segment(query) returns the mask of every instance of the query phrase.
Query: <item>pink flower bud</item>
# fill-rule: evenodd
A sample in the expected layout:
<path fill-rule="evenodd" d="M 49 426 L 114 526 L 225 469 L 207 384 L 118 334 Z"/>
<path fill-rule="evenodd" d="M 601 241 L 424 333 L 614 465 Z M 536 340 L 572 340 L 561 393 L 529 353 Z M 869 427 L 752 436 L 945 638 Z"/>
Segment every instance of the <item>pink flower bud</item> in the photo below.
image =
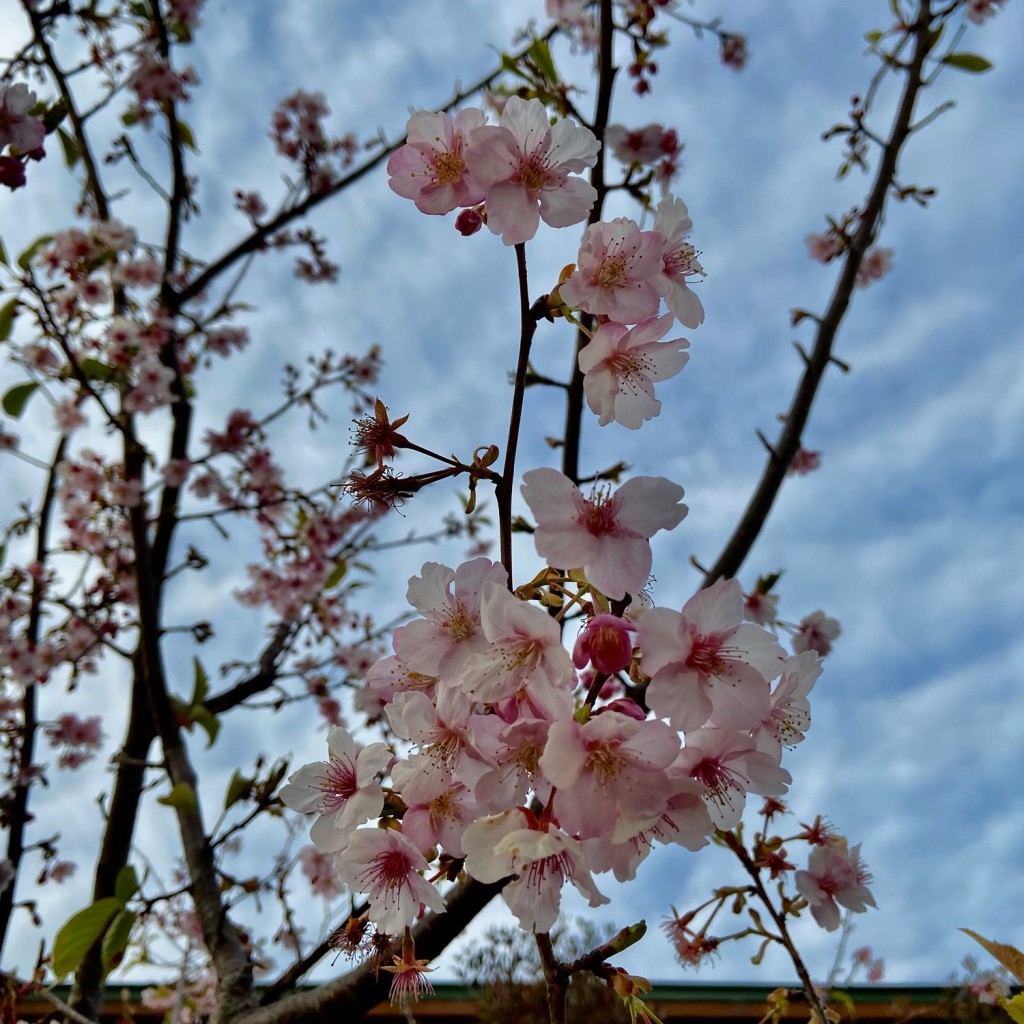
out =
<path fill-rule="evenodd" d="M 589 661 L 597 671 L 610 675 L 628 667 L 632 659 L 633 642 L 630 634 L 637 628 L 630 622 L 612 614 L 602 613 L 590 619 L 578 637 L 573 652 L 573 661 L 577 668 L 583 668 Z"/>
<path fill-rule="evenodd" d="M 455 227 L 463 236 L 467 237 L 472 235 L 479 231 L 483 223 L 482 217 L 478 210 L 473 208 L 468 208 L 462 210 L 456 218 L 455 223 Z"/>

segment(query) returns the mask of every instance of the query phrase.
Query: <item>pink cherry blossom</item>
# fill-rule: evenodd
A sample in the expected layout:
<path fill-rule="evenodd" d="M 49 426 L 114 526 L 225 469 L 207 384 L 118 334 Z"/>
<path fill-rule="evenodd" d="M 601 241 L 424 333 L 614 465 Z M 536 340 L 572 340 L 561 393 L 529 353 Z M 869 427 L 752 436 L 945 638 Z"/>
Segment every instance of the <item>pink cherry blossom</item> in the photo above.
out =
<path fill-rule="evenodd" d="M 672 768 L 687 774 L 702 785 L 702 796 L 714 825 L 719 829 L 728 830 L 736 826 L 742 817 L 747 792 L 753 792 L 767 797 L 784 794 L 792 780 L 789 772 L 781 768 L 773 757 L 754 748 L 754 742 L 748 734 L 722 728 L 704 728 L 686 734 L 686 743 Z"/>
<path fill-rule="evenodd" d="M 688 282 L 704 275 L 696 250 L 686 239 L 693 226 L 684 201 L 667 194 L 659 203 L 653 229 L 664 241 L 660 256 L 661 266 L 653 282 L 669 310 L 681 324 L 692 329 L 697 327 L 704 321 L 704 310 L 699 298 L 688 286 Z"/>
<path fill-rule="evenodd" d="M 24 83 L 19 82 L 11 84 L 0 84 L 0 151 L 8 144 L 15 156 L 33 152 L 42 145 L 45 137 L 45 128 L 42 121 L 28 113 L 36 105 L 37 97 Z"/>
<path fill-rule="evenodd" d="M 887 274 L 892 268 L 893 249 L 883 247 L 873 247 L 866 252 L 856 274 L 855 285 L 859 287 L 865 287 L 873 281 L 879 280 Z"/>
<path fill-rule="evenodd" d="M 807 696 L 822 671 L 822 661 L 814 651 L 808 651 L 785 659 L 781 676 L 771 694 L 769 716 L 753 731 L 757 748 L 771 754 L 777 758 L 781 757 L 781 746 L 792 747 L 802 741 L 810 724 L 810 707 Z"/>
<path fill-rule="evenodd" d="M 797 633 L 793 638 L 792 644 L 795 652 L 813 651 L 823 657 L 827 656 L 831 651 L 833 643 L 841 633 L 840 623 L 834 618 L 828 616 L 820 609 L 801 619 Z"/>
<path fill-rule="evenodd" d="M 659 293 L 653 279 L 662 267 L 663 236 L 652 232 L 642 232 L 635 222 L 627 218 L 618 218 L 610 222 L 597 222 L 586 229 L 577 259 L 577 269 L 560 287 L 561 298 L 568 304 L 595 315 L 602 315 L 623 324 L 635 324 L 655 316 L 659 307 Z"/>
<path fill-rule="evenodd" d="M 327 899 L 331 899 L 341 893 L 342 887 L 333 865 L 333 859 L 329 854 L 322 852 L 314 846 L 306 846 L 299 852 L 299 860 L 302 872 L 308 881 L 314 895 Z"/>
<path fill-rule="evenodd" d="M 408 601 L 424 617 L 394 630 L 394 651 L 412 671 L 457 681 L 469 657 L 487 649 L 487 640 L 479 629 L 481 600 L 485 584 L 492 581 L 507 586 L 507 573 L 502 565 L 481 557 L 465 562 L 455 570 L 435 562 L 424 563 L 420 575 L 410 578 L 407 594 Z"/>
<path fill-rule="evenodd" d="M 608 598 L 621 599 L 628 593 L 636 595 L 646 583 L 653 560 L 649 540 L 660 529 L 674 529 L 689 511 L 681 502 L 683 488 L 662 477 L 635 477 L 612 493 L 595 491 L 588 500 L 564 474 L 550 468 L 540 468 L 524 473 L 522 493 L 537 522 L 534 540 L 538 554 L 551 565 L 565 569 L 582 568 L 588 581 Z"/>
<path fill-rule="evenodd" d="M 968 0 L 965 10 L 965 17 L 975 24 L 981 25 L 987 18 L 995 15 L 1005 0 Z"/>
<path fill-rule="evenodd" d="M 798 870 L 794 877 L 796 888 L 807 901 L 816 922 L 828 931 L 835 931 L 841 923 L 840 906 L 855 912 L 863 912 L 869 907 L 875 907 L 876 903 L 867 885 L 872 879 L 860 858 L 860 845 L 849 848 L 845 838 L 838 836 L 823 846 L 816 846 L 810 853 L 807 870 Z"/>
<path fill-rule="evenodd" d="M 386 767 L 392 755 L 383 743 L 377 742 L 360 749 L 350 734 L 339 726 L 332 726 L 328 733 L 329 761 L 307 764 L 291 775 L 288 783 L 280 790 L 280 797 L 287 806 L 302 813 L 319 813 L 309 834 L 314 844 L 323 851 L 332 852 L 344 849 L 357 826 L 378 815 L 383 808 L 383 792 L 376 778 Z"/>
<path fill-rule="evenodd" d="M 809 233 L 804 240 L 811 258 L 826 264 L 834 259 L 845 250 L 845 242 L 843 236 L 831 228 L 827 233 Z"/>
<path fill-rule="evenodd" d="M 614 322 L 602 324 L 579 354 L 579 366 L 584 375 L 584 389 L 589 407 L 599 418 L 599 425 L 604 426 L 613 420 L 630 429 L 637 429 L 660 412 L 661 402 L 654 397 L 654 382 L 671 378 L 687 364 L 689 342 L 681 337 L 667 342 L 660 341 L 674 322 L 670 315 L 643 321 L 631 329 Z"/>
<path fill-rule="evenodd" d="M 580 633 L 574 646 L 572 657 L 575 668 L 582 669 L 590 662 L 596 671 L 609 675 L 616 673 L 628 667 L 632 660 L 633 644 L 631 633 L 636 632 L 636 626 L 628 620 L 608 613 L 601 613 L 590 618 Z"/>
<path fill-rule="evenodd" d="M 769 710 L 769 681 L 781 672 L 784 653 L 774 636 L 758 626 L 743 622 L 743 596 L 737 580 L 721 580 L 690 598 L 679 613 L 660 608 L 651 609 L 640 619 L 637 640 L 642 651 L 641 668 L 651 679 L 645 699 L 657 715 L 668 718 L 674 727 L 687 732 L 699 728 L 713 717 L 716 725 L 737 729 L 752 728 L 766 718 Z"/>
<path fill-rule="evenodd" d="M 794 454 L 787 468 L 787 475 L 806 475 L 820 468 L 821 462 L 821 452 L 799 448 Z"/>
<path fill-rule="evenodd" d="M 744 595 L 744 618 L 748 621 L 761 626 L 767 626 L 773 624 L 777 619 L 777 613 L 778 595 L 755 590 L 754 592 Z"/>
<path fill-rule="evenodd" d="M 512 810 L 478 820 L 466 830 L 463 840 L 466 857 L 466 869 L 471 876 L 482 882 L 496 882 L 511 875 L 517 876 L 502 889 L 502 896 L 523 929 L 540 933 L 549 931 L 557 919 L 560 906 L 561 890 L 566 881 L 574 885 L 593 908 L 610 901 L 598 891 L 591 877 L 580 842 L 551 827 L 546 830 L 527 827 L 527 812 Z"/>
<path fill-rule="evenodd" d="M 424 906 L 438 914 L 444 910 L 445 902 L 439 891 L 419 874 L 428 870 L 428 863 L 422 854 L 408 838 L 394 829 L 363 828 L 356 831 L 344 853 L 337 858 L 338 875 L 353 891 L 366 894 L 369 902 L 369 919 L 382 931 L 392 935 L 399 934 L 416 920 Z"/>
<path fill-rule="evenodd" d="M 513 695 L 517 690 L 528 687 L 542 691 L 573 688 L 574 682 L 571 661 L 562 644 L 559 624 L 540 608 L 518 599 L 502 585 L 492 582 L 485 585 L 481 611 L 481 624 L 488 647 L 467 661 L 460 682 L 461 688 L 482 703 L 492 703 Z"/>
<path fill-rule="evenodd" d="M 445 113 L 417 112 L 408 120 L 406 144 L 393 153 L 388 162 L 389 185 L 396 194 L 414 201 L 417 209 L 426 214 L 446 214 L 458 207 L 469 207 L 483 201 L 485 192 L 468 171 L 467 156 L 471 131 L 484 125 L 486 119 L 482 110 L 468 107 L 452 117 Z"/>
<path fill-rule="evenodd" d="M 674 131 L 666 130 L 661 124 L 650 124 L 638 129 L 629 129 L 619 124 L 612 124 L 607 127 L 604 138 L 605 144 L 619 161 L 627 165 L 636 164 L 653 164 L 666 155 L 666 140 L 671 138 L 673 153 L 678 146 Z"/>
<path fill-rule="evenodd" d="M 662 773 L 674 760 L 680 749 L 679 735 L 664 723 L 654 719 L 640 721 L 614 711 L 604 711 L 582 725 L 573 718 L 557 721 L 550 728 L 547 745 L 539 763 L 546 778 L 555 786 L 554 811 L 560 825 L 566 832 L 585 838 L 624 829 L 630 834 L 646 818 L 660 815 L 666 805 L 667 796 L 660 782 Z"/>
<path fill-rule="evenodd" d="M 467 158 L 470 173 L 486 190 L 485 206 L 488 226 L 507 246 L 526 242 L 535 235 L 541 218 L 552 227 L 564 227 L 584 221 L 596 199 L 596 191 L 587 181 L 570 175 L 579 173 L 596 164 L 599 144 L 591 131 L 562 118 L 551 125 L 544 105 L 537 99 L 525 100 L 513 95 L 507 102 L 497 125 L 486 125 L 472 130 Z"/>

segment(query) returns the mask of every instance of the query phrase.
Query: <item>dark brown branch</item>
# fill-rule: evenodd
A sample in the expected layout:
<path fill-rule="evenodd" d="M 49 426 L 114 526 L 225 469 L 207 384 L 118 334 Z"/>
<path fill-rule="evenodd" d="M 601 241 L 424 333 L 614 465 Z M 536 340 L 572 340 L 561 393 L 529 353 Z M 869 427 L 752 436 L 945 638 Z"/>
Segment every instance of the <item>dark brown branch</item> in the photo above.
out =
<path fill-rule="evenodd" d="M 604 203 L 608 190 L 605 179 L 605 156 L 604 135 L 610 117 L 611 101 L 616 70 L 613 61 L 613 44 L 614 34 L 612 0 L 601 0 L 600 9 L 601 35 L 598 62 L 598 86 L 594 119 L 591 129 L 601 144 L 597 159 L 590 176 L 590 182 L 597 192 L 597 197 L 588 219 L 588 226 L 598 222 L 602 219 Z M 579 368 L 579 353 L 589 340 L 588 331 L 594 319 L 588 313 L 580 318 L 584 329 L 578 330 L 567 392 L 562 468 L 562 472 L 576 483 L 580 480 L 579 460 L 584 398 L 582 373 Z"/>
<path fill-rule="evenodd" d="M 6 857 L 16 877 L 23 852 L 30 789 L 35 778 L 32 769 L 38 726 L 36 711 L 37 686 L 25 686 L 23 702 L 23 725 L 20 735 L 21 746 L 18 755 L 19 773 L 10 802 L 5 809 L 9 822 Z M 35 548 L 35 562 L 44 564 L 48 550 L 48 535 L 56 498 L 57 467 L 64 457 L 66 435 L 59 440 L 50 463 L 40 509 Z M 29 615 L 26 632 L 27 641 L 34 648 L 39 640 L 43 586 L 41 581 L 34 578 L 32 582 Z M 0 895 L 0 953 L 4 946 L 14 905 L 16 884 L 13 880 Z"/>
<path fill-rule="evenodd" d="M 802 435 L 823 376 L 830 362 L 834 361 L 832 346 L 848 307 L 864 255 L 874 239 L 883 215 L 886 199 L 894 181 L 899 154 L 910 135 L 915 103 L 923 86 L 922 73 L 926 57 L 932 45 L 930 0 L 921 0 L 918 17 L 911 32 L 915 41 L 913 56 L 906 70 L 907 78 L 889 139 L 882 152 L 871 190 L 857 229 L 850 240 L 846 257 L 827 310 L 818 325 L 813 349 L 807 361 L 777 440 L 763 470 L 761 478 L 742 517 L 720 555 L 704 577 L 703 588 L 736 574 L 760 533 L 783 483 L 789 463 L 800 447 Z"/>

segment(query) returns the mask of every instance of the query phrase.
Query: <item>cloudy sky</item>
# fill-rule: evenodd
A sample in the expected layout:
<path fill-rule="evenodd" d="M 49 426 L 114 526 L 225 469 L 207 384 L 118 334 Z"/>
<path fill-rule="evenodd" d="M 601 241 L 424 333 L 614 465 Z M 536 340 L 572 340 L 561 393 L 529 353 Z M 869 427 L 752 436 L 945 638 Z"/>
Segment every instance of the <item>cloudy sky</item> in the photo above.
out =
<path fill-rule="evenodd" d="M 1024 633 L 1024 473 L 1024 338 L 1017 309 L 1024 270 L 1019 170 L 1024 164 L 1024 135 L 1019 130 L 1024 77 L 1014 40 L 1024 38 L 1023 6 L 1010 0 L 1005 11 L 962 43 L 996 63 L 986 76 L 944 73 L 924 97 L 932 107 L 953 96 L 958 103 L 913 141 L 901 165 L 901 181 L 937 188 L 931 207 L 890 206 L 881 243 L 894 249 L 893 273 L 857 295 L 836 347 L 852 374 L 829 373 L 803 441 L 824 454 L 820 472 L 790 481 L 740 577 L 749 590 L 758 574 L 783 568 L 781 615 L 791 622 L 820 607 L 842 622 L 843 633 L 814 692 L 812 733 L 786 761 L 795 778 L 790 801 L 799 821 L 823 812 L 864 851 L 879 909 L 858 919 L 854 941 L 885 957 L 889 981 L 942 981 L 972 949 L 958 926 L 1022 946 L 1024 891 Z M 836 273 L 807 259 L 803 237 L 861 200 L 867 180 L 856 173 L 836 183 L 840 146 L 819 141 L 874 71 L 862 33 L 889 25 L 887 0 L 731 5 L 703 1 L 680 8 L 748 35 L 751 58 L 742 75 L 720 67 L 716 44 L 676 25 L 651 97 L 640 101 L 621 82 L 615 119 L 632 126 L 660 120 L 686 142 L 685 165 L 674 190 L 688 203 L 707 278 L 700 288 L 707 321 L 691 337 L 691 364 L 659 389 L 664 415 L 638 432 L 586 423 L 584 472 L 625 460 L 634 472 L 667 476 L 686 487 L 689 518 L 655 543 L 655 601 L 677 609 L 699 582 L 687 560 L 714 561 L 762 469 L 757 428 L 772 436 L 801 367 L 791 341 L 810 341 L 809 329 L 789 327 L 789 308 L 823 309 Z M 253 303 L 251 352 L 210 382 L 223 396 L 203 426 L 218 423 L 230 407 L 272 407 L 279 364 L 302 353 L 383 345 L 386 364 L 379 392 L 421 445 L 462 452 L 504 439 L 506 382 L 518 337 L 514 255 L 487 232 L 462 240 L 446 219 L 425 217 L 389 191 L 382 168 L 320 210 L 315 222 L 343 270 L 337 285 L 312 288 L 294 283 L 286 257 L 257 260 L 238 297 Z M 388 5 L 387 15 L 347 0 L 255 1 L 246 21 L 224 0 L 210 1 L 192 58 L 203 82 L 189 116 L 199 141 L 200 218 L 188 228 L 187 244 L 204 258 L 219 254 L 245 231 L 230 198 L 235 187 L 279 195 L 285 167 L 266 137 L 270 110 L 297 87 L 325 92 L 336 132 L 398 137 L 410 109 L 435 107 L 486 71 L 517 28 L 544 13 L 541 1 L 426 0 Z M 722 853 L 671 850 L 653 855 L 629 889 L 604 883 L 614 902 L 597 915 L 620 926 L 643 915 L 651 925 L 740 877 Z M 54 158 L 36 169 L 31 189 L 0 195 L 0 230 L 9 246 L 70 223 L 71 189 Z M 321 757 L 322 726 L 309 711 L 286 720 L 287 732 L 255 723 L 243 746 L 220 745 L 211 763 L 221 779 L 257 748 L 308 760 Z M 299 422 L 281 428 L 294 483 L 330 480 L 346 455 L 347 409 L 310 439 Z M 219 611 L 255 553 L 243 530 L 201 591 L 175 595 L 194 615 Z M 389 615 L 424 558 L 459 560 L 456 548 L 392 551 L 381 563 L 374 598 Z M 549 291 L 561 266 L 575 259 L 579 233 L 542 229 L 528 247 L 532 293 Z M 522 467 L 554 463 L 542 438 L 559 431 L 561 410 L 537 389 L 529 393 Z M 212 661 L 247 655 L 259 641 L 261 619 L 241 609 L 224 621 Z M 737 947 L 701 980 L 788 979 L 781 957 L 756 970 Z M 625 963 L 665 982 L 681 977 L 667 944 L 652 934 Z M 566 329 L 542 324 L 535 345 L 537 367 L 564 375 L 572 342 Z M 452 498 L 427 495 L 381 535 L 429 529 Z M 826 974 L 836 942 L 809 923 L 797 932 L 814 974 Z M 70 887 L 40 894 L 58 916 L 86 901 Z M 153 224 L 153 208 L 135 185 L 122 216 Z M 556 50 L 587 108 L 585 65 Z M 12 483 L 3 502 L 35 483 L 23 466 L 4 461 Z M 87 878 L 89 842 L 85 834 L 67 838 Z M 172 826 L 167 809 L 155 808 L 144 819 L 151 834 Z M 100 768 L 82 777 L 74 800 L 100 791 Z M 11 9 L 0 15 L 1 36 L 15 30 Z M 486 922 L 509 920 L 501 906 L 491 907 Z M 518 557 L 524 579 L 531 556 L 524 545 Z M 17 378 L 0 364 L 3 387 Z M 107 733 L 121 733 L 113 711 Z"/>

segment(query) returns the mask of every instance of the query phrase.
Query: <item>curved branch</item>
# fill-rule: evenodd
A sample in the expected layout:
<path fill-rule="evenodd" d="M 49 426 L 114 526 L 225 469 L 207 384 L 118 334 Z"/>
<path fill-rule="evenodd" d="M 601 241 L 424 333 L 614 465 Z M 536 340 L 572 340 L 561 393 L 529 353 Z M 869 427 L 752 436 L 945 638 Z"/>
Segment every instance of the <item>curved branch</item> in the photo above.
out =
<path fill-rule="evenodd" d="M 714 564 L 704 575 L 702 588 L 736 574 L 760 533 L 782 485 L 789 464 L 800 447 L 801 437 L 825 371 L 832 359 L 832 346 L 849 305 L 859 269 L 866 251 L 874 239 L 883 215 L 886 199 L 895 179 L 898 157 L 912 130 L 914 106 L 924 84 L 922 73 L 925 60 L 933 44 L 930 0 L 921 0 L 918 17 L 912 29 L 915 45 L 895 120 L 878 165 L 874 181 L 856 231 L 852 236 L 844 263 L 826 312 L 819 322 L 812 351 L 807 360 L 778 438 L 773 445 L 759 482 L 740 521 Z"/>

